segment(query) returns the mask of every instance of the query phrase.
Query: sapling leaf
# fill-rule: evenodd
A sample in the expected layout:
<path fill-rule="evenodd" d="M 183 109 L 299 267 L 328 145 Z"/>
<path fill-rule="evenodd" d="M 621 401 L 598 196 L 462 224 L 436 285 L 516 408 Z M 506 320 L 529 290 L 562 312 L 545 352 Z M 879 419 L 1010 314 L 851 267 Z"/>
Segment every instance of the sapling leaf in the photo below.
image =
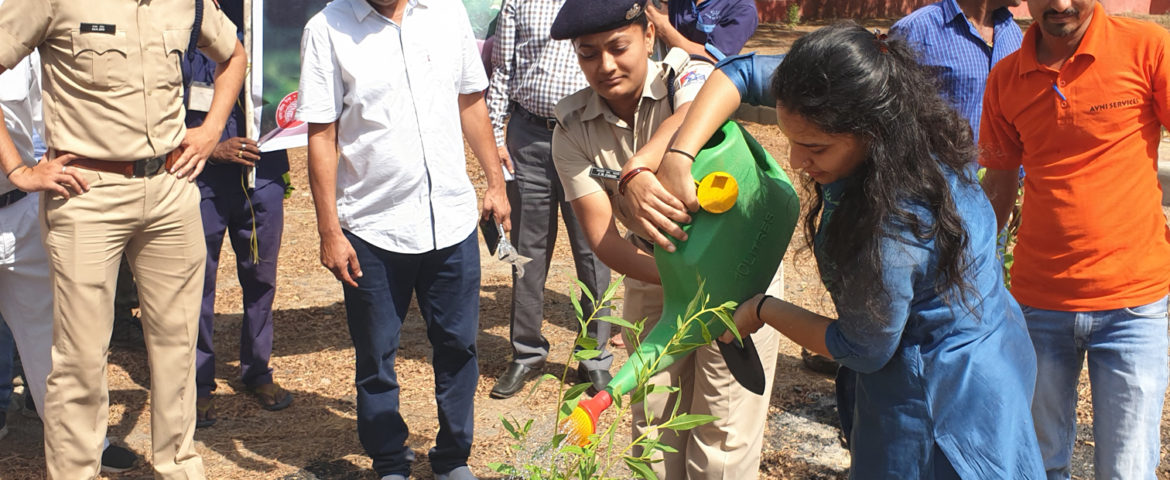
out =
<path fill-rule="evenodd" d="M 712 340 L 712 336 L 708 327 L 705 322 L 699 322 L 700 329 L 701 333 L 701 337 L 704 341 L 703 340 L 703 345 L 710 344 Z"/>
<path fill-rule="evenodd" d="M 577 339 L 576 345 L 584 349 L 597 349 L 598 345 L 599 345 L 598 340 L 588 336 L 582 336 Z"/>
<path fill-rule="evenodd" d="M 513 439 L 517 440 L 521 440 L 521 435 L 517 431 L 513 423 L 506 418 L 502 415 L 500 415 L 500 419 L 505 429 L 510 435 Z"/>
<path fill-rule="evenodd" d="M 675 417 L 660 425 L 659 428 L 664 428 L 677 431 L 688 430 L 701 425 L 717 420 L 719 417 L 709 415 L 689 414 L 683 414 Z"/>
<path fill-rule="evenodd" d="M 526 397 L 526 401 L 534 394 L 542 383 L 547 380 L 560 380 L 556 377 L 548 374 L 544 374 L 537 378 L 529 388 L 528 393 Z"/>
<path fill-rule="evenodd" d="M 631 396 L 631 403 L 638 403 L 643 401 L 646 396 L 664 393 L 671 393 L 679 391 L 679 387 L 668 385 L 656 385 L 648 384 L 643 387 L 636 390 L 635 389 L 636 399 L 634 395 Z"/>
<path fill-rule="evenodd" d="M 610 284 L 604 293 L 602 299 L 602 303 L 605 304 L 609 303 L 614 297 L 618 286 L 622 283 L 625 277 L 624 275 L 618 277 L 615 281 Z"/>
<path fill-rule="evenodd" d="M 595 298 L 593 294 L 581 280 L 577 278 L 574 278 L 575 283 L 585 297 L 590 300 L 590 302 L 594 304 L 595 308 L 597 308 L 597 303 Z"/>
<path fill-rule="evenodd" d="M 699 311 L 699 305 L 704 296 L 703 293 L 705 289 L 705 281 L 700 276 L 698 288 L 695 295 L 688 304 L 685 311 L 685 315 L 689 318 Z"/>
<path fill-rule="evenodd" d="M 648 393 L 645 384 L 635 389 L 631 394 L 631 403 L 636 404 L 643 402 Z"/>
<path fill-rule="evenodd" d="M 616 326 L 619 326 L 624 328 L 633 329 L 637 328 L 634 325 L 620 317 L 609 315 L 598 317 L 597 316 L 596 320 L 606 322 Z"/>
<path fill-rule="evenodd" d="M 658 480 L 657 476 L 653 471 L 650 466 L 640 459 L 635 457 L 625 456 L 623 459 L 625 463 L 636 477 L 637 478 L 645 480 Z"/>
<path fill-rule="evenodd" d="M 578 362 L 595 358 L 601 354 L 601 350 L 588 349 L 590 350 L 579 350 L 574 352 L 572 356 L 573 360 L 578 361 Z"/>
<path fill-rule="evenodd" d="M 492 462 L 487 465 L 494 472 L 499 473 L 511 476 L 515 476 L 521 474 L 515 467 L 511 465 L 498 462 Z"/>
<path fill-rule="evenodd" d="M 735 324 L 733 317 L 724 310 L 720 309 L 715 312 L 716 316 L 726 329 L 733 332 L 737 338 L 739 337 L 738 333 L 738 329 Z"/>
<path fill-rule="evenodd" d="M 656 447 L 657 450 L 660 450 L 666 453 L 678 453 L 678 450 L 667 444 L 659 442 Z"/>
<path fill-rule="evenodd" d="M 564 394 L 564 401 L 574 400 L 579 398 L 591 385 L 590 383 L 582 383 L 573 386 L 566 390 Z"/>
<path fill-rule="evenodd" d="M 570 293 L 569 297 L 579 323 L 583 325 L 586 323 L 584 318 L 583 311 L 582 307 L 576 295 Z"/>

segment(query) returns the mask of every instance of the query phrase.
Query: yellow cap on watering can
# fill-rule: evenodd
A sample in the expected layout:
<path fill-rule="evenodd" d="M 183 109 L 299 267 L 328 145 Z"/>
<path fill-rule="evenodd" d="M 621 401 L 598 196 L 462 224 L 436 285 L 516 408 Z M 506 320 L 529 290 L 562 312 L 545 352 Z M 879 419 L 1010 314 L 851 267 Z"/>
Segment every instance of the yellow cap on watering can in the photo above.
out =
<path fill-rule="evenodd" d="M 708 212 L 717 214 L 726 212 L 735 205 L 739 191 L 738 183 L 733 176 L 726 172 L 716 171 L 708 174 L 700 181 L 696 182 L 697 186 L 696 194 L 700 206 Z"/>

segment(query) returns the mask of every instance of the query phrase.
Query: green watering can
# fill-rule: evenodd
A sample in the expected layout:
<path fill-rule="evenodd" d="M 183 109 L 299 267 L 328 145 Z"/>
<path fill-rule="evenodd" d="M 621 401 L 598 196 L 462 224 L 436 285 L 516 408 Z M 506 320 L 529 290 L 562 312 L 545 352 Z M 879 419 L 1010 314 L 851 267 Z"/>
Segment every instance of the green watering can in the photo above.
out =
<path fill-rule="evenodd" d="M 666 352 L 666 344 L 676 333 L 678 318 L 686 314 L 687 306 L 695 297 L 701 284 L 714 306 L 728 301 L 741 302 L 766 289 L 778 268 L 790 241 L 799 215 L 799 199 L 789 179 L 768 153 L 737 123 L 728 120 L 711 138 L 697 156 L 691 172 L 698 181 L 697 194 L 703 209 L 692 214 L 692 222 L 684 227 L 689 239 L 679 243 L 674 253 L 656 247 L 654 254 L 664 291 L 664 305 L 661 317 L 606 388 L 591 399 L 579 402 L 577 409 L 562 423 L 561 431 L 578 444 L 585 443 L 594 430 L 597 416 L 612 403 L 612 396 L 627 394 L 636 387 L 638 372 L 658 360 L 657 370 L 662 370 L 694 350 Z M 762 365 L 749 338 L 744 338 L 743 347 L 717 342 L 733 375 L 749 390 L 762 395 L 765 383 Z M 714 315 L 702 320 L 712 337 L 719 337 L 727 328 Z M 681 343 L 703 343 L 702 329 L 696 322 L 692 322 Z"/>

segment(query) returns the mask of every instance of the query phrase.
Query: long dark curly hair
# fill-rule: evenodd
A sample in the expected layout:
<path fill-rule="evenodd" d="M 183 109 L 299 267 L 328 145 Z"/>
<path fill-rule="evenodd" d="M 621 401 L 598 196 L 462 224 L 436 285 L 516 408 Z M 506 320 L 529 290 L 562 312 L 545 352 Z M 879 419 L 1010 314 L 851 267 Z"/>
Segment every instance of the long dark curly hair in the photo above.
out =
<path fill-rule="evenodd" d="M 943 170 L 950 169 L 958 174 L 961 182 L 975 182 L 966 166 L 978 157 L 968 123 L 940 97 L 932 76 L 917 63 L 915 53 L 904 41 L 875 34 L 852 22 L 841 22 L 808 34 L 795 43 L 774 74 L 771 87 L 779 106 L 800 116 L 828 134 L 852 134 L 868 146 L 867 156 L 846 181 L 846 187 L 826 226 L 818 223 L 825 203 L 820 185 L 811 183 L 816 194 L 803 222 L 811 246 L 819 225 L 823 232 L 823 243 L 817 247 L 821 255 L 837 272 L 838 291 L 867 296 L 865 307 L 870 318 L 881 321 L 882 304 L 889 300 L 881 282 L 883 272 L 880 245 L 894 223 L 907 226 L 922 240 L 934 239 L 938 252 L 936 292 L 950 303 L 959 298 L 965 304 L 973 287 L 961 275 L 971 260 L 964 254 L 969 240 Z M 934 219 L 923 219 L 909 210 L 911 205 L 926 209 Z"/>

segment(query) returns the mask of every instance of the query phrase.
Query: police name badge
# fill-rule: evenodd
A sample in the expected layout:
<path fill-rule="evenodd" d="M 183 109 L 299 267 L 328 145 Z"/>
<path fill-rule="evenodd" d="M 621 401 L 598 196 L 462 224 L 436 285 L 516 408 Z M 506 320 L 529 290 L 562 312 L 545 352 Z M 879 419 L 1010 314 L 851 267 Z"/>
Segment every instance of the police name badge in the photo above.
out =
<path fill-rule="evenodd" d="M 590 168 L 588 173 L 590 177 L 614 180 L 619 180 L 621 176 L 621 172 L 617 170 L 602 168 L 594 166 Z"/>
<path fill-rule="evenodd" d="M 188 109 L 193 111 L 204 112 L 208 112 L 211 106 L 214 93 L 214 88 L 211 84 L 196 81 L 191 84 L 189 90 Z"/>
<path fill-rule="evenodd" d="M 80 23 L 80 28 L 79 28 L 82 33 L 101 33 L 113 35 L 116 34 L 116 25 L 110 24 L 86 23 Z"/>

